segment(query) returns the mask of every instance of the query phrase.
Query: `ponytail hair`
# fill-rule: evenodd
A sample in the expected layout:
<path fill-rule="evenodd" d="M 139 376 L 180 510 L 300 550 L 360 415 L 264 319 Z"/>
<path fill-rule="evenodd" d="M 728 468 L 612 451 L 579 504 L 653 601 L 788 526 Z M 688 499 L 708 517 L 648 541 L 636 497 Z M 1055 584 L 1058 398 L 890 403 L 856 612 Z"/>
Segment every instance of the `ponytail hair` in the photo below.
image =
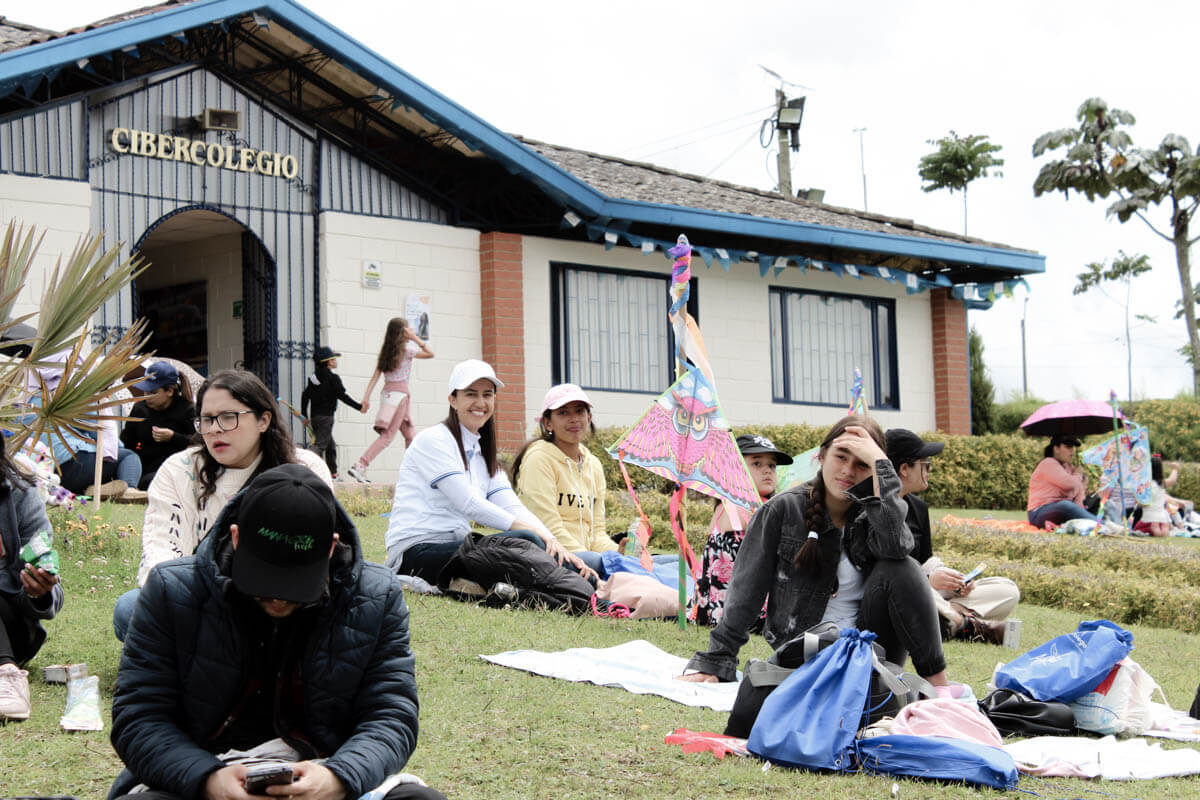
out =
<path fill-rule="evenodd" d="M 833 425 L 820 444 L 819 456 L 822 466 L 814 477 L 807 483 L 808 495 L 804 519 L 809 535 L 794 559 L 794 567 L 814 575 L 820 572 L 820 549 L 818 536 L 823 532 L 827 515 L 826 492 L 823 476 L 824 459 L 831 444 L 851 426 L 863 427 L 880 448 L 886 453 L 886 441 L 883 431 L 875 420 L 865 415 L 854 414 L 845 417 Z"/>

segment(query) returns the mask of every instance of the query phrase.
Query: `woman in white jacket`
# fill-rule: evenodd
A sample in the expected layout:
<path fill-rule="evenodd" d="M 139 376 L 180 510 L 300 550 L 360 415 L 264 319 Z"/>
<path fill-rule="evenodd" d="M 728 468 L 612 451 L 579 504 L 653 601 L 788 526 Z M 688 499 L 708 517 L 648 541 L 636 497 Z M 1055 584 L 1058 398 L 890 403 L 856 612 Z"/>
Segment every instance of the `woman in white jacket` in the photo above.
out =
<path fill-rule="evenodd" d="M 500 535 L 519 536 L 544 547 L 560 564 L 573 566 L 583 577 L 595 580 L 596 574 L 558 541 L 545 525 L 520 502 L 497 458 L 494 416 L 496 390 L 504 386 L 488 363 L 469 359 L 454 366 L 449 381 L 449 413 L 446 421 L 420 432 L 406 450 L 397 482 L 386 538 L 387 564 L 393 570 L 434 583 L 475 523 L 501 531 Z"/>
<path fill-rule="evenodd" d="M 244 370 L 223 370 L 205 381 L 198 393 L 195 427 L 203 443 L 170 456 L 160 467 L 148 491 L 148 504 L 142 532 L 142 555 L 137 582 L 140 588 L 155 565 L 164 561 L 192 555 L 226 504 L 254 475 L 283 463 L 303 463 L 332 487 L 332 478 L 325 463 L 311 451 L 296 448 L 272 394 L 257 376 Z M 114 612 L 114 630 L 119 640 L 123 641 L 137 600 L 138 588 L 119 597 Z"/>

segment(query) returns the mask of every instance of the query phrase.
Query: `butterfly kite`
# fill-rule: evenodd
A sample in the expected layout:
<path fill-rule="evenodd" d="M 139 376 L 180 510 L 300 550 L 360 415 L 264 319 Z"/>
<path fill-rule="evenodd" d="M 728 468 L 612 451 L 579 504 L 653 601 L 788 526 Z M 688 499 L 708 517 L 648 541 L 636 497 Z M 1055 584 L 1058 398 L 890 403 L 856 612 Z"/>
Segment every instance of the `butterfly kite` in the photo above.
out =
<path fill-rule="evenodd" d="M 651 569 L 651 559 L 646 547 L 650 534 L 649 525 L 625 468 L 626 462 L 642 467 L 675 483 L 676 487 L 669 504 L 672 531 L 681 551 L 681 625 L 686 604 L 684 565 L 696 576 L 700 567 L 687 538 L 681 518 L 685 489 L 692 489 L 721 499 L 748 515 L 762 502 L 720 409 L 712 373 L 697 325 L 685 309 L 689 291 L 691 247 L 683 234 L 669 252 L 675 259 L 668 315 L 674 329 L 681 371 L 678 378 L 622 437 L 607 450 L 617 460 L 642 522 L 637 533 L 643 567 Z"/>

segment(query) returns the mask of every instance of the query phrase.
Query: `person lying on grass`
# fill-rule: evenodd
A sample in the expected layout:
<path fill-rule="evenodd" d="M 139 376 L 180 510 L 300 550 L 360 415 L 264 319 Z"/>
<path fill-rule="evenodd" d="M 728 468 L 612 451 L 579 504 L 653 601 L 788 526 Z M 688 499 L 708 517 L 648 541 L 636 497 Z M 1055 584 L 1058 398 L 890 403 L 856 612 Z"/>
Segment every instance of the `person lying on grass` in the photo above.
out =
<path fill-rule="evenodd" d="M 767 617 L 763 637 L 776 648 L 823 621 L 874 632 L 891 662 L 903 665 L 911 653 L 916 672 L 934 685 L 939 694 L 951 694 L 937 616 L 926 577 L 910 554 L 914 538 L 905 523 L 906 507 L 899 495 L 901 484 L 886 454 L 886 440 L 877 422 L 864 415 L 850 415 L 832 426 L 819 448 L 820 471 L 812 480 L 774 496 L 753 515 L 736 561 L 722 619 L 710 635 L 708 651 L 696 653 L 681 680 L 697 682 L 735 681 L 739 653 L 767 600 Z"/>

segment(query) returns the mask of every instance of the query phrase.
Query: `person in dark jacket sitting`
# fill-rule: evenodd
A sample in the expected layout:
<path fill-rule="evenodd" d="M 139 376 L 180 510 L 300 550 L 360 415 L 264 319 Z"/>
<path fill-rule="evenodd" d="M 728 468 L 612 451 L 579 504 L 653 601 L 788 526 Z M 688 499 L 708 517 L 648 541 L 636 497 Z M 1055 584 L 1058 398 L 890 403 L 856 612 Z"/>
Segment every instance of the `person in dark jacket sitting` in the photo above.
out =
<path fill-rule="evenodd" d="M 357 798 L 386 784 L 384 798 L 445 799 L 412 776 L 399 772 L 417 744 L 418 706 L 406 606 L 398 579 L 383 567 L 365 562 L 354 526 L 325 483 L 304 465 L 286 464 L 264 471 L 230 502 L 193 556 L 156 565 L 140 593 L 122 653 L 113 702 L 112 745 L 126 766 L 108 796 L 145 800 L 184 798 L 249 798 L 244 783 L 249 757 L 290 766 L 295 782 L 265 792 L 297 798 Z"/>
<path fill-rule="evenodd" d="M 133 407 L 130 413 L 131 420 L 126 423 L 120 437 L 125 447 L 135 452 L 141 460 L 142 474 L 136 489 L 147 490 L 162 463 L 173 454 L 187 448 L 195 431 L 193 424 L 195 409 L 187 382 L 181 380 L 178 370 L 169 362 L 159 361 L 146 368 L 145 378 L 133 386 L 146 394 Z"/>

